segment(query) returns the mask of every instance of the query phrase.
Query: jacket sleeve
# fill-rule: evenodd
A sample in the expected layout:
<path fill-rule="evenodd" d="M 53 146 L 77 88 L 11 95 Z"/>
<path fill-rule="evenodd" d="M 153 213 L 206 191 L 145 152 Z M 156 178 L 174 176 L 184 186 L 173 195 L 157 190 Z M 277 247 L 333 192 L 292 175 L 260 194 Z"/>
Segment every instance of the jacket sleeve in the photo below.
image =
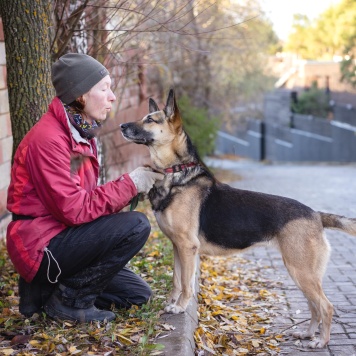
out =
<path fill-rule="evenodd" d="M 63 137 L 62 141 L 52 140 L 49 138 L 43 139 L 35 144 L 30 145 L 26 157 L 26 163 L 32 180 L 39 198 L 50 213 L 58 220 L 69 226 L 73 226 L 92 221 L 101 216 L 108 215 L 119 211 L 128 204 L 137 193 L 136 187 L 127 173 L 115 180 L 100 186 L 96 186 L 93 190 L 88 191 L 81 187 L 71 175 L 71 157 L 72 153 L 68 139 Z"/>

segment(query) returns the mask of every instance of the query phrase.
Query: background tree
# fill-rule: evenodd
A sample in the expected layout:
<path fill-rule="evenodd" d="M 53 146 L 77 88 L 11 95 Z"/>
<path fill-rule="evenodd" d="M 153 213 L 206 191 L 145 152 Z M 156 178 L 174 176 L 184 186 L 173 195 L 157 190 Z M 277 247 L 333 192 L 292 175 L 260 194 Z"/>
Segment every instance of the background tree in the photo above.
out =
<path fill-rule="evenodd" d="M 7 66 L 7 79 L 9 95 L 9 101 L 13 139 L 13 153 L 25 134 L 30 129 L 46 110 L 50 99 L 53 95 L 53 91 L 50 76 L 50 41 L 48 31 L 50 24 L 49 16 L 50 12 L 50 3 L 45 0 L 31 1 L 9 0 L 0 0 L 0 16 L 2 17 L 5 39 L 6 56 Z"/>
<path fill-rule="evenodd" d="M 320 60 L 332 60 L 336 58 L 341 61 L 342 80 L 347 82 L 356 87 L 355 63 L 356 43 L 356 2 L 353 0 L 342 0 L 336 5 L 330 7 L 322 13 L 319 17 L 312 21 L 306 18 L 306 16 L 300 15 L 295 16 L 294 21 L 293 32 L 289 37 L 284 49 L 297 54 L 303 59 Z"/>
<path fill-rule="evenodd" d="M 241 25 L 227 28 L 224 34 L 217 35 L 218 39 L 215 43 L 216 49 L 212 53 L 212 62 L 217 64 L 213 67 L 212 82 L 212 100 L 218 113 L 222 114 L 226 128 L 237 129 L 241 126 L 247 117 L 262 118 L 263 95 L 272 88 L 276 79 L 270 73 L 269 63 L 270 49 L 276 46 L 278 41 L 271 24 L 262 11 L 257 0 L 249 0 L 242 4 L 236 3 L 224 12 L 223 22 L 228 23 L 233 21 Z"/>
<path fill-rule="evenodd" d="M 277 44 L 278 40 L 272 29 L 270 22 L 266 20 L 257 0 L 249 0 L 240 4 L 219 0 L 202 2 L 194 1 L 180 7 L 175 3 L 178 21 L 171 21 L 167 24 L 171 31 L 153 34 L 150 43 L 152 50 L 152 61 L 156 62 L 164 87 L 174 84 L 177 88 L 178 97 L 185 95 L 189 98 L 192 105 L 202 108 L 207 108 L 210 115 L 218 116 L 229 126 L 235 126 L 241 122 L 241 117 L 252 116 L 257 116 L 261 117 L 263 93 L 272 88 L 274 79 L 268 74 L 268 61 L 269 49 Z M 186 23 L 183 27 L 181 22 Z"/>
<path fill-rule="evenodd" d="M 344 57 L 341 63 L 341 71 L 342 75 L 341 79 L 346 82 L 350 84 L 355 88 L 356 88 L 356 44 L 355 46 L 356 40 L 356 31 L 355 34 L 349 38 L 349 40 L 345 47 L 344 52 Z M 355 23 L 355 27 L 356 29 L 356 25 Z"/>
<path fill-rule="evenodd" d="M 284 47 L 284 50 L 292 52 L 298 55 L 299 57 L 307 59 L 310 55 L 310 44 L 309 46 L 311 33 L 310 31 L 311 27 L 311 22 L 307 16 L 302 14 L 294 14 L 293 17 L 292 31 L 288 38 L 287 42 Z"/>

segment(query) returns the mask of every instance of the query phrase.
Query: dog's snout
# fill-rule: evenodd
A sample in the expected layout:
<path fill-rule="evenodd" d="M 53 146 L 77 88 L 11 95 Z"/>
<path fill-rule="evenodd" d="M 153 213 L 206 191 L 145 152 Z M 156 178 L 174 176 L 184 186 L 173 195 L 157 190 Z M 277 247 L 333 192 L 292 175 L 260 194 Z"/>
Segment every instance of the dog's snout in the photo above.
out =
<path fill-rule="evenodd" d="M 125 124 L 120 124 L 120 127 L 122 131 L 126 130 L 128 126 L 128 124 L 124 123 Z"/>

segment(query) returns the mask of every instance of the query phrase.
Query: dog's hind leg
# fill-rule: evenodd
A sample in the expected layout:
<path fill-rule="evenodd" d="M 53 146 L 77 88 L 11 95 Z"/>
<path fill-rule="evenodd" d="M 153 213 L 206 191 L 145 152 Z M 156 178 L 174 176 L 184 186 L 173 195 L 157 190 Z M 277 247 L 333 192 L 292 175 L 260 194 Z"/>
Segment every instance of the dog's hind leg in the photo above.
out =
<path fill-rule="evenodd" d="M 328 259 L 329 255 L 329 244 L 319 229 L 308 227 L 298 229 L 298 233 L 291 237 L 285 237 L 279 240 L 279 244 L 283 257 L 284 262 L 292 278 L 304 294 L 308 301 L 309 308 L 311 312 L 311 320 L 307 332 L 295 332 L 293 336 L 299 338 L 313 338 L 320 323 L 320 338 L 315 338 L 307 345 L 312 348 L 323 348 L 329 341 L 333 310 L 333 307 L 325 295 L 322 288 L 322 280 Z"/>
<path fill-rule="evenodd" d="M 180 261 L 181 273 L 181 284 L 182 288 L 181 293 L 177 301 L 173 304 L 168 305 L 164 311 L 176 314 L 181 313 L 185 311 L 192 296 L 194 292 L 194 286 L 196 266 L 196 258 L 198 251 L 199 242 L 196 238 L 197 242 L 196 244 L 192 238 L 193 241 L 189 240 L 180 246 L 177 246 L 177 250 L 179 257 Z"/>
<path fill-rule="evenodd" d="M 311 319 L 308 330 L 302 333 L 295 332 L 293 336 L 301 339 L 308 338 L 313 338 L 320 323 L 320 338 L 313 339 L 307 346 L 311 348 L 323 348 L 329 341 L 333 310 L 333 306 L 329 301 L 322 290 L 321 281 L 316 281 L 310 278 L 303 278 L 299 286 L 308 300 L 308 304 L 311 311 Z M 296 278 L 302 277 L 297 274 Z"/>
<path fill-rule="evenodd" d="M 312 338 L 314 337 L 317 330 L 321 321 L 321 319 L 320 314 L 318 309 L 313 303 L 308 300 L 308 303 L 309 309 L 311 313 L 311 318 L 309 326 L 307 331 L 301 332 L 302 331 L 293 332 L 293 337 L 301 339 Z"/>

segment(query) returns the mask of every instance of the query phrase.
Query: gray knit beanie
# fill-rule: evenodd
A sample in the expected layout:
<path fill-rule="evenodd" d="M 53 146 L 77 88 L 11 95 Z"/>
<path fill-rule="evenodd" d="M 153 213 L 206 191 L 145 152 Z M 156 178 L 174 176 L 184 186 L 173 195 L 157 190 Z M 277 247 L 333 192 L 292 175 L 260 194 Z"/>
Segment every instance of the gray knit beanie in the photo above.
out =
<path fill-rule="evenodd" d="M 82 95 L 86 93 L 103 78 L 109 74 L 108 70 L 99 62 L 89 55 L 76 53 L 70 53 L 62 56 L 52 65 L 52 82 L 56 92 L 56 95 L 66 104 L 70 104 Z"/>

